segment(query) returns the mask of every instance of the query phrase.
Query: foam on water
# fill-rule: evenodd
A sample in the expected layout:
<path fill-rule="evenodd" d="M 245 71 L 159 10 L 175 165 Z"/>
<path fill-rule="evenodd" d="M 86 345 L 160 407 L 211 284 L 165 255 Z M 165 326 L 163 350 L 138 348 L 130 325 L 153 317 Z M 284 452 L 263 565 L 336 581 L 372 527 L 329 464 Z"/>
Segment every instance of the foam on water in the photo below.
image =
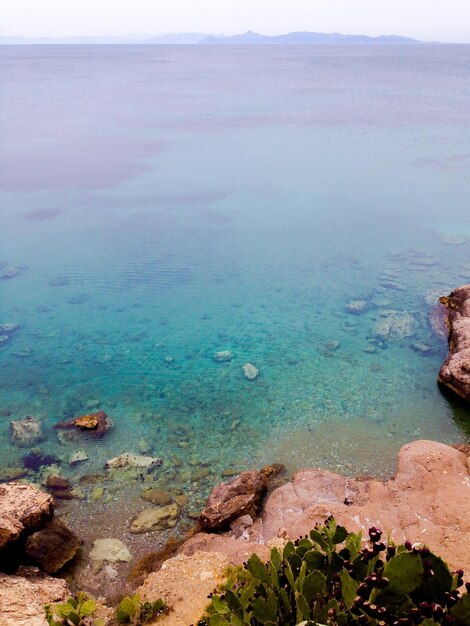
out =
<path fill-rule="evenodd" d="M 470 280 L 470 124 L 469 47 L 432 46 L 212 49 L 192 47 L 61 47 L 2 48 L 1 55 L 2 92 L 0 108 L 3 142 L 0 164 L 1 203 L 0 259 L 21 270 L 15 278 L 0 280 L 0 323 L 17 322 L 21 328 L 0 351 L 0 467 L 19 467 L 26 452 L 10 444 L 9 421 L 32 414 L 43 420 L 46 438 L 38 447 L 62 461 L 62 470 L 76 483 L 82 474 L 100 472 L 107 458 L 125 451 L 138 451 L 144 441 L 165 463 L 155 476 L 165 490 L 187 494 L 194 512 L 223 473 L 281 460 L 290 470 L 315 465 L 350 474 L 391 475 L 399 446 L 418 437 L 453 443 L 468 440 L 469 412 L 443 398 L 434 382 L 446 349 L 445 339 L 434 334 L 428 316 L 439 294 Z M 69 505 L 70 522 L 85 529 L 114 505 L 110 532 L 125 534 L 130 509 L 138 505 L 139 481 L 107 486 L 107 504 L 83 501 Z M 98 405 L 114 419 L 114 429 L 101 440 L 59 441 L 54 423 L 90 411 Z M 411 324 L 413 331 L 384 337 L 383 322 L 391 317 Z M 66 461 L 76 448 L 86 449 L 91 461 L 71 469 Z M 244 379 L 242 365 L 251 361 L 262 372 L 254 382 Z M 353 315 L 344 305 L 360 299 L 368 303 L 365 312 Z M 222 364 L 213 360 L 218 350 L 231 350 L 234 359 Z"/>

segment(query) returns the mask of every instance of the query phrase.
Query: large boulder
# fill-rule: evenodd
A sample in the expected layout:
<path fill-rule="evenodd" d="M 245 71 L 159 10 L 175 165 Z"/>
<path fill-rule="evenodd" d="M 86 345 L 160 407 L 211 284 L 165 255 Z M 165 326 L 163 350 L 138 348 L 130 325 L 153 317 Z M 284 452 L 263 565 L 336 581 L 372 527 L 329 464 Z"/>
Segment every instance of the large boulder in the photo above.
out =
<path fill-rule="evenodd" d="M 55 518 L 50 521 L 44 528 L 32 534 L 27 538 L 24 549 L 26 554 L 42 567 L 48 574 L 53 574 L 60 570 L 66 563 L 73 559 L 79 548 L 81 543 L 78 537 L 59 519 Z"/>
<path fill-rule="evenodd" d="M 441 297 L 440 301 L 446 310 L 446 321 L 449 333 L 448 339 L 449 343 L 449 353 L 439 372 L 438 379 L 439 383 L 465 400 L 470 402 L 470 285 L 465 285 L 455 290 L 448 296 Z"/>
<path fill-rule="evenodd" d="M 67 421 L 63 421 L 55 424 L 55 428 L 60 429 L 74 429 L 78 431 L 85 431 L 90 433 L 97 437 L 102 437 L 108 431 L 112 424 L 111 420 L 104 411 L 101 410 L 94 413 L 86 414 Z"/>
<path fill-rule="evenodd" d="M 0 550 L 16 541 L 23 532 L 32 532 L 43 527 L 51 518 L 53 514 L 53 502 L 52 497 L 29 484 L 13 483 L 0 484 Z"/>
<path fill-rule="evenodd" d="M 15 420 L 10 422 L 11 438 L 13 444 L 19 447 L 31 447 L 42 439 L 42 428 L 40 420 L 29 414 L 24 420 Z"/>
<path fill-rule="evenodd" d="M 123 562 L 127 562 L 131 560 L 132 556 L 125 544 L 118 539 L 112 538 L 107 538 L 103 539 L 96 539 L 93 544 L 93 548 L 89 555 L 91 560 L 100 561 L 107 561 L 112 563 Z"/>
<path fill-rule="evenodd" d="M 0 626 L 49 626 L 45 616 L 44 605 L 50 603 L 58 601 L 64 601 L 71 595 L 64 580 L 50 577 L 32 568 L 27 568 L 23 576 L 8 576 L 0 573 Z"/>
<path fill-rule="evenodd" d="M 157 508 L 146 509 L 140 513 L 131 521 L 130 532 L 136 534 L 151 531 L 159 531 L 166 530 L 175 526 L 179 515 L 179 506 L 175 503 Z"/>
<path fill-rule="evenodd" d="M 220 484 L 214 489 L 207 500 L 205 508 L 200 516 L 199 521 L 202 528 L 206 530 L 215 531 L 222 530 L 228 527 L 233 520 L 243 515 L 250 514 L 254 517 L 258 511 L 261 499 L 267 487 L 267 479 L 262 473 L 255 470 L 249 470 L 242 473 L 232 481 Z"/>
<path fill-rule="evenodd" d="M 306 534 L 318 523 L 322 523 L 332 514 L 338 522 L 350 530 L 361 531 L 366 537 L 368 528 L 374 525 L 382 529 L 396 542 L 407 540 L 424 543 L 447 561 L 453 569 L 470 569 L 470 461 L 467 448 L 457 449 L 434 441 L 416 441 L 402 447 L 398 456 L 398 468 L 395 477 L 387 481 L 352 479 L 319 469 L 297 471 L 290 482 L 276 489 L 267 497 L 260 515 L 237 540 L 238 533 L 229 530 L 223 534 L 199 533 L 190 538 L 180 550 L 189 555 L 199 550 L 224 554 L 232 564 L 241 564 L 254 551 L 264 559 L 266 555 L 259 549 L 280 540 L 293 539 Z"/>

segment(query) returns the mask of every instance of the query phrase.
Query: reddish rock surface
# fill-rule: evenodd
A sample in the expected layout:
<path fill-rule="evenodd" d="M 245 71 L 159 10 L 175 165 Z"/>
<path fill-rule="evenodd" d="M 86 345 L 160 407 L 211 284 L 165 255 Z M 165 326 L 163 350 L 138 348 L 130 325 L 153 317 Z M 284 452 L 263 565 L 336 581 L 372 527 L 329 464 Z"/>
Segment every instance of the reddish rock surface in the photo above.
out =
<path fill-rule="evenodd" d="M 187 555 L 197 550 L 220 552 L 227 556 L 233 564 L 246 560 L 246 554 L 254 551 L 265 552 L 267 542 L 279 537 L 294 538 L 307 533 L 318 522 L 322 523 L 330 514 L 350 530 L 362 530 L 366 536 L 368 528 L 374 525 L 381 528 L 397 542 L 409 541 L 424 543 L 449 562 L 451 567 L 470 570 L 470 461 L 466 453 L 440 443 L 429 441 L 416 441 L 401 448 L 398 458 L 398 468 L 395 477 L 388 481 L 350 479 L 323 470 L 303 470 L 295 473 L 291 482 L 274 490 L 267 499 L 260 517 L 245 531 L 245 540 L 235 539 L 232 532 L 217 535 L 200 533 L 186 542 L 181 551 Z"/>
<path fill-rule="evenodd" d="M 65 601 L 70 594 L 64 580 L 52 578 L 39 572 L 33 568 L 28 568 L 29 572 L 25 571 L 26 576 L 9 576 L 0 574 L 0 620 L 1 626 L 47 626 L 44 609 L 45 604 L 57 601 Z"/>
<path fill-rule="evenodd" d="M 17 483 L 6 483 L 0 486 L 0 550 L 17 540 L 23 531 L 33 531 L 42 527 L 53 515 L 53 502 L 51 496 L 41 491 L 32 485 Z"/>
<path fill-rule="evenodd" d="M 467 401 L 470 401 L 470 285 L 465 285 L 455 290 L 448 296 L 440 298 L 440 302 L 446 309 L 446 319 L 449 335 L 449 353 L 439 372 L 438 382 Z"/>
<path fill-rule="evenodd" d="M 78 430 L 87 431 L 98 437 L 102 437 L 111 426 L 111 421 L 103 410 L 101 410 L 94 413 L 83 415 L 68 421 L 63 421 L 56 424 L 54 428 L 61 429 L 70 429 L 74 428 Z"/>
<path fill-rule="evenodd" d="M 263 474 L 255 470 L 250 470 L 241 473 L 233 480 L 219 485 L 213 490 L 199 519 L 202 528 L 213 531 L 225 529 L 234 519 L 246 514 L 256 515 L 263 494 L 267 486 L 267 480 Z"/>

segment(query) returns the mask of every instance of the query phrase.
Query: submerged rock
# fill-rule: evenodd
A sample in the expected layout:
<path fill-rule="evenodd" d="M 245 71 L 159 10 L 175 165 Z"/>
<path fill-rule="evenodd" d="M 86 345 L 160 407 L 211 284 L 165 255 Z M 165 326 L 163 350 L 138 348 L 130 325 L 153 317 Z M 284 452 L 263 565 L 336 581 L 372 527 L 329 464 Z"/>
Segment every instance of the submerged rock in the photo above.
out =
<path fill-rule="evenodd" d="M 86 461 L 90 459 L 89 458 L 88 454 L 84 451 L 82 450 L 78 450 L 72 454 L 69 460 L 69 464 L 70 466 L 74 466 L 78 464 Z"/>
<path fill-rule="evenodd" d="M 124 453 L 107 461 L 104 467 L 108 469 L 127 468 L 137 468 L 152 469 L 162 465 L 162 461 L 160 458 L 129 453 Z"/>
<path fill-rule="evenodd" d="M 129 562 L 132 558 L 132 556 L 125 544 L 118 539 L 110 538 L 103 539 L 96 539 L 93 544 L 93 548 L 89 555 L 90 559 L 98 561 L 107 561 L 112 563 L 123 562 Z"/>
<path fill-rule="evenodd" d="M 355 300 L 346 304 L 345 307 L 346 311 L 353 314 L 358 315 L 365 313 L 368 309 L 368 304 L 366 300 Z"/>
<path fill-rule="evenodd" d="M 254 380 L 259 377 L 260 372 L 259 370 L 256 366 L 249 362 L 248 362 L 243 365 L 243 372 L 246 379 L 250 380 Z"/>
<path fill-rule="evenodd" d="M 380 340 L 399 340 L 413 336 L 415 331 L 415 321 L 413 317 L 410 313 L 393 310 L 390 310 L 380 313 L 374 326 L 373 333 L 374 337 Z"/>
<path fill-rule="evenodd" d="M 112 424 L 111 421 L 105 412 L 101 410 L 94 413 L 86 414 L 73 419 L 55 424 L 55 428 L 60 429 L 76 429 L 80 431 L 88 431 L 97 437 L 102 437 L 108 431 Z"/>
<path fill-rule="evenodd" d="M 224 350 L 220 351 L 217 351 L 214 355 L 214 360 L 217 362 L 222 363 L 231 361 L 234 357 L 233 353 L 229 350 Z"/>
<path fill-rule="evenodd" d="M 0 347 L 8 344 L 13 338 L 15 334 L 19 328 L 19 324 L 9 323 L 0 324 Z"/>
<path fill-rule="evenodd" d="M 11 437 L 12 443 L 19 447 L 29 447 L 40 441 L 43 437 L 42 430 L 42 426 L 40 420 L 29 414 L 25 419 L 10 422 Z"/>
<path fill-rule="evenodd" d="M 139 514 L 131 521 L 130 532 L 136 534 L 151 531 L 159 531 L 168 529 L 175 526 L 179 515 L 179 506 L 175 503 L 158 508 L 146 509 Z"/>
<path fill-rule="evenodd" d="M 6 263 L 0 263 L 0 280 L 9 280 L 14 278 L 20 274 L 21 270 L 20 268 L 10 265 Z"/>
<path fill-rule="evenodd" d="M 51 496 L 41 491 L 32 485 L 17 483 L 6 483 L 0 486 L 0 549 L 4 548 L 17 540 L 23 532 L 36 530 L 42 527 L 53 515 L 53 502 Z"/>
<path fill-rule="evenodd" d="M 47 573 L 52 574 L 57 572 L 68 562 L 74 558 L 80 546 L 80 540 L 61 520 L 54 518 L 42 529 L 29 536 L 25 544 L 25 553 L 43 568 Z"/>
<path fill-rule="evenodd" d="M 172 503 L 172 499 L 170 495 L 164 491 L 158 488 L 152 487 L 144 489 L 141 493 L 141 497 L 145 500 L 154 504 L 161 506 L 167 505 Z"/>
<path fill-rule="evenodd" d="M 446 317 L 449 334 L 448 338 L 449 344 L 449 353 L 439 372 L 438 379 L 439 383 L 465 400 L 470 402 L 470 285 L 465 285 L 453 291 L 449 296 L 441 297 L 440 301 L 446 310 Z"/>

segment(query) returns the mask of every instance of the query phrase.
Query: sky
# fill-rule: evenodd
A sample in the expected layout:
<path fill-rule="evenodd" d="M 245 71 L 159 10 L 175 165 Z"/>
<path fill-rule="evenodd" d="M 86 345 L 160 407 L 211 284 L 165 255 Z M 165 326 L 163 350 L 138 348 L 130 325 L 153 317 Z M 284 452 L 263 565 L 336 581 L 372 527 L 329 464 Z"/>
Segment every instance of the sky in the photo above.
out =
<path fill-rule="evenodd" d="M 122 36 L 153 35 L 181 32 L 198 32 L 230 35 L 251 30 L 270 35 L 299 30 L 375 35 L 393 34 L 413 37 L 419 39 L 470 43 L 470 0 L 0 0 L 0 36 L 50 37 L 111 35 Z"/>

